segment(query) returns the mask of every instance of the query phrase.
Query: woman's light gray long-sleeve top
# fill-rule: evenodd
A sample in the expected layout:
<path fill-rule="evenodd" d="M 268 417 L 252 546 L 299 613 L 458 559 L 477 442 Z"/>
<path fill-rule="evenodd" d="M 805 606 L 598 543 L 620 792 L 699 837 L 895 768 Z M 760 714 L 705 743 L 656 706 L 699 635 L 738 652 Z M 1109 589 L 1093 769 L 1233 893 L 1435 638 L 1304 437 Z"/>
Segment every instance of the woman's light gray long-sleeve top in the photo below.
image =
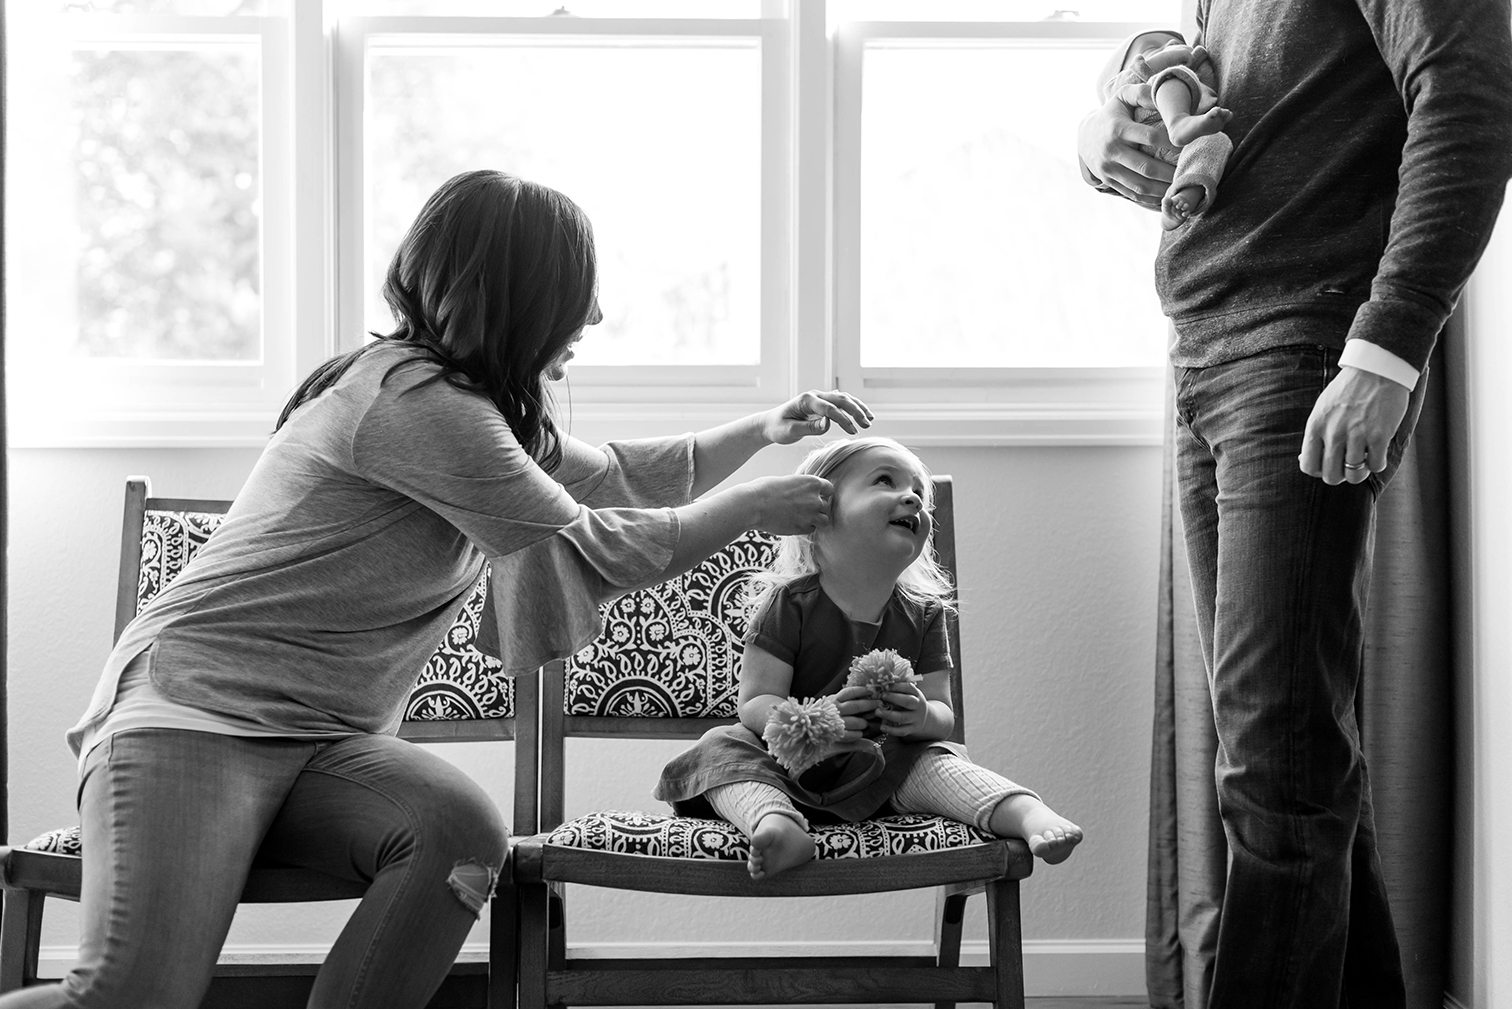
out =
<path fill-rule="evenodd" d="M 129 624 L 112 652 L 88 710 L 67 737 L 76 752 L 84 730 L 109 712 L 125 664 L 148 649 L 150 682 L 170 700 L 295 733 L 395 731 L 416 676 L 452 622 L 487 558 L 494 558 L 500 610 L 512 620 L 500 646 L 510 673 L 585 645 L 598 628 L 597 604 L 660 578 L 679 538 L 675 507 L 689 502 L 693 477 L 693 435 L 609 444 L 599 449 L 565 438 L 562 464 L 549 476 L 525 452 L 494 405 L 484 396 L 455 388 L 403 344 L 379 345 L 357 360 L 337 384 L 296 411 L 272 439 L 221 525 L 184 572 Z"/>

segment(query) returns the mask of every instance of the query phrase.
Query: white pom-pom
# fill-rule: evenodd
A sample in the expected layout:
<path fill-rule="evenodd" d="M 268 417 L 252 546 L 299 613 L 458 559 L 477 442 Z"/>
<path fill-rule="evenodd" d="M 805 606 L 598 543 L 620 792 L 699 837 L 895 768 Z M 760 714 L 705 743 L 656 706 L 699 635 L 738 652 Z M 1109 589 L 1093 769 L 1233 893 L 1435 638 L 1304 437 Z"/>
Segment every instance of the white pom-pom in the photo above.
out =
<path fill-rule="evenodd" d="M 790 697 L 771 707 L 763 736 L 769 752 L 795 778 L 817 763 L 831 746 L 842 739 L 846 730 L 844 721 L 833 698 L 825 696 L 801 701 Z"/>
<path fill-rule="evenodd" d="M 880 698 L 898 683 L 917 682 L 922 678 L 915 675 L 911 663 L 893 649 L 875 649 L 853 660 L 846 683 L 847 686 L 864 686 L 873 698 Z"/>

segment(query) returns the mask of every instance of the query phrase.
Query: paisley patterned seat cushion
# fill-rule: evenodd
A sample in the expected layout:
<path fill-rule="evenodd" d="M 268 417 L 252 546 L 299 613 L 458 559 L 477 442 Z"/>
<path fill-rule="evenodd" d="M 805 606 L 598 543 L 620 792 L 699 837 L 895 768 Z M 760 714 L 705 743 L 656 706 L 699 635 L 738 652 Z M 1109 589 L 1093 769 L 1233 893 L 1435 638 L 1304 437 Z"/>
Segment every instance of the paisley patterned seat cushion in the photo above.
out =
<path fill-rule="evenodd" d="M 81 854 L 80 828 L 76 825 L 47 832 L 29 841 L 23 848 L 30 850 L 77 856 Z"/>
<path fill-rule="evenodd" d="M 666 857 L 745 861 L 749 855 L 749 841 L 737 828 L 725 821 L 607 810 L 580 817 L 558 827 L 547 837 L 547 844 L 593 850 Z M 820 859 L 867 858 L 960 848 L 996 839 L 964 823 L 939 817 L 911 814 L 882 817 L 855 823 L 812 827 Z"/>

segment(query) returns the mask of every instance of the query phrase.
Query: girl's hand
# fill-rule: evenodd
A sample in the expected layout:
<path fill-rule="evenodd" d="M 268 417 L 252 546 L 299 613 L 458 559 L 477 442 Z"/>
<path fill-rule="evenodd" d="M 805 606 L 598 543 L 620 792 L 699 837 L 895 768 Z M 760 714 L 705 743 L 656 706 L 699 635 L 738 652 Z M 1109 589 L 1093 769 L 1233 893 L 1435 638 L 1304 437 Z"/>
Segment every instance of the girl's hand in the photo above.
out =
<path fill-rule="evenodd" d="M 825 478 L 804 474 L 757 478 L 742 486 L 750 496 L 755 508 L 754 528 L 777 535 L 806 535 L 829 525 L 833 484 Z"/>
<path fill-rule="evenodd" d="M 858 685 L 844 688 L 832 696 L 845 723 L 846 729 L 845 738 L 847 742 L 861 739 L 869 725 L 868 717 L 876 712 L 879 702 L 870 696 L 866 688 Z"/>
<path fill-rule="evenodd" d="M 882 733 L 897 736 L 906 736 L 918 731 L 924 724 L 929 713 L 928 700 L 915 683 L 901 683 L 896 685 L 884 695 L 876 713 Z"/>
<path fill-rule="evenodd" d="M 770 443 L 782 445 L 794 443 L 806 436 L 824 434 L 833 422 L 850 434 L 856 434 L 860 428 L 869 427 L 873 418 L 872 412 L 859 400 L 845 392 L 810 390 L 764 414 L 762 427 L 764 435 Z"/>

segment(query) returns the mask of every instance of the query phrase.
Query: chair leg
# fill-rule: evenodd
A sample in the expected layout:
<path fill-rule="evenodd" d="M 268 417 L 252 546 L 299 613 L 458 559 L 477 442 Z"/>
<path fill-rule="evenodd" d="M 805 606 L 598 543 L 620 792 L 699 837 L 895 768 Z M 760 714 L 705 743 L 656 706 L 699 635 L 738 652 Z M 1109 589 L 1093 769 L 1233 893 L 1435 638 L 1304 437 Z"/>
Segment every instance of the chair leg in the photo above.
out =
<path fill-rule="evenodd" d="M 565 969 L 566 963 L 565 944 L 565 896 L 563 887 L 557 885 L 550 888 L 548 947 L 548 969 Z"/>
<path fill-rule="evenodd" d="M 490 906 L 490 935 L 488 989 L 488 1009 L 515 1009 L 517 1003 L 519 914 L 518 889 L 502 878 L 496 887 Z"/>
<path fill-rule="evenodd" d="M 0 993 L 16 990 L 36 980 L 40 947 L 40 936 L 45 894 L 26 890 L 5 890 L 3 898 L 3 909 L 0 913 Z"/>
<path fill-rule="evenodd" d="M 994 1002 L 998 1009 L 1025 1009 L 1019 888 L 1018 880 L 1000 879 L 988 884 L 986 891 L 988 909 L 989 941 L 996 990 Z"/>
<path fill-rule="evenodd" d="M 967 895 L 963 893 L 951 893 L 942 886 L 937 892 L 936 929 L 935 944 L 937 967 L 959 967 L 964 913 Z M 955 1009 L 955 1002 L 935 1002 L 935 1009 Z"/>
<path fill-rule="evenodd" d="M 548 962 L 549 930 L 551 892 L 549 886 L 543 883 L 518 886 L 517 890 L 519 911 L 518 950 L 518 1009 L 545 1009 Z"/>

